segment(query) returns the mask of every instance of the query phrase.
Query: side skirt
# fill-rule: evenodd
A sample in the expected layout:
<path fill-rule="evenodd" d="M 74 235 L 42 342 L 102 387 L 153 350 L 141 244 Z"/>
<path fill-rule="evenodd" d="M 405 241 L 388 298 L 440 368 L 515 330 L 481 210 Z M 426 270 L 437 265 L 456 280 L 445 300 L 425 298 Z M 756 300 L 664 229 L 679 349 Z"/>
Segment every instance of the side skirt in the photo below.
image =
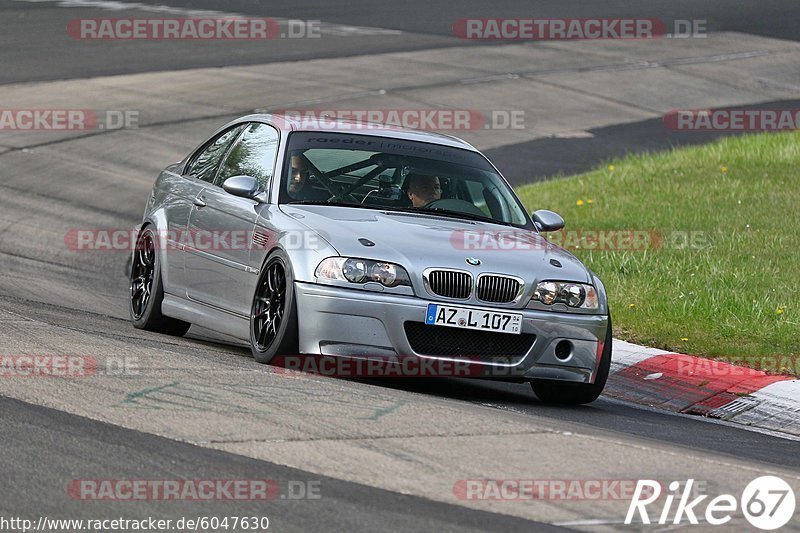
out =
<path fill-rule="evenodd" d="M 198 302 L 181 298 L 171 294 L 165 294 L 162 305 L 162 313 L 167 316 L 188 322 L 201 327 L 236 338 L 249 343 L 250 334 L 249 317 L 236 314 Z"/>

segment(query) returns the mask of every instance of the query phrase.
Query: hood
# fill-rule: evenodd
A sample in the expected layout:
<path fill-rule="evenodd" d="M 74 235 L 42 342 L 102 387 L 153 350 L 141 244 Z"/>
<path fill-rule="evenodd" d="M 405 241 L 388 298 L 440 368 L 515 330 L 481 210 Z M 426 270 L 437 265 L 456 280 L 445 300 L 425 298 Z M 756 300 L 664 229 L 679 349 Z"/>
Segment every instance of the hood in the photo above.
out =
<path fill-rule="evenodd" d="M 590 272 L 575 256 L 550 242 L 534 231 L 478 221 L 455 219 L 437 215 L 317 205 L 284 205 L 279 206 L 282 211 L 326 239 L 342 256 L 389 261 L 405 267 L 413 279 L 420 278 L 423 270 L 432 266 L 472 271 L 475 275 L 485 272 L 513 275 L 524 279 L 529 285 L 544 280 L 555 280 L 591 283 Z M 480 265 L 470 265 L 467 258 L 480 260 Z M 371 247 L 362 242 L 374 243 Z"/>

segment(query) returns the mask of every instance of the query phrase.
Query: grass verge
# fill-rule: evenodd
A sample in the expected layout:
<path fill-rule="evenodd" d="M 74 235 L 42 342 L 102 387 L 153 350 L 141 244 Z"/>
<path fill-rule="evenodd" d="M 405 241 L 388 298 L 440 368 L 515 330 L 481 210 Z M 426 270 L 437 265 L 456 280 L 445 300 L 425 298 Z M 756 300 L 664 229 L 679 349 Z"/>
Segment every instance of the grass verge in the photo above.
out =
<path fill-rule="evenodd" d="M 584 261 L 607 285 L 617 338 L 672 351 L 719 358 L 734 358 L 756 368 L 800 375 L 797 362 L 800 346 L 800 132 L 730 137 L 712 144 L 620 159 L 586 174 L 518 188 L 519 195 L 529 209 L 552 209 L 567 220 L 567 228 L 554 239 Z"/>

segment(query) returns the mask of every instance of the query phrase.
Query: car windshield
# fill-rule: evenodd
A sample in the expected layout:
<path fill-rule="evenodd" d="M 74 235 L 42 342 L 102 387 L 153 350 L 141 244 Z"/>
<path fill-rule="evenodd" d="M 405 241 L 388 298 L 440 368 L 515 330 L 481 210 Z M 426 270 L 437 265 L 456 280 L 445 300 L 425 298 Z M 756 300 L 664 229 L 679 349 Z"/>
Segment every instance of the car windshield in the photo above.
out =
<path fill-rule="evenodd" d="M 510 188 L 483 156 L 475 152 L 446 146 L 380 137 L 334 133 L 316 133 L 299 132 L 291 134 L 281 182 L 280 203 L 321 204 L 395 210 L 412 210 L 445 216 L 489 221 L 495 223 L 525 227 L 530 225 L 525 210 Z"/>

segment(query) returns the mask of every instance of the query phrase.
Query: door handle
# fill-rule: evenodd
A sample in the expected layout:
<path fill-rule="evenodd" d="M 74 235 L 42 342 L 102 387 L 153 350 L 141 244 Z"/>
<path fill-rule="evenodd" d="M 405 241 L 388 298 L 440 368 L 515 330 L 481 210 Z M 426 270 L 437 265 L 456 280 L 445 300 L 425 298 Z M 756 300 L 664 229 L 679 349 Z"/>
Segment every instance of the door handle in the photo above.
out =
<path fill-rule="evenodd" d="M 206 207 L 206 203 L 202 197 L 197 197 L 193 200 L 193 204 L 199 208 Z"/>

